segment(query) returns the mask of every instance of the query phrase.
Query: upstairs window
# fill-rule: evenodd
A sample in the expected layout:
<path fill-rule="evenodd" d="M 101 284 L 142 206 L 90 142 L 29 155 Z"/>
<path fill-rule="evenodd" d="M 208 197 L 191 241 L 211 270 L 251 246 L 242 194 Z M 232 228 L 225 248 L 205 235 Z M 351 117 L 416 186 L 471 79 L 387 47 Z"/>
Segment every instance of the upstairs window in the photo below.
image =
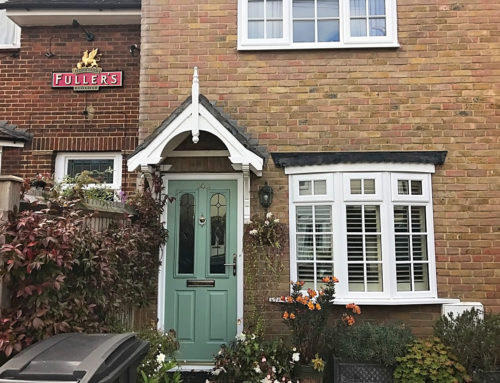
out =
<path fill-rule="evenodd" d="M 238 48 L 242 50 L 271 49 L 296 49 L 335 48 L 398 47 L 397 36 L 396 4 L 395 0 L 239 0 Z"/>
<path fill-rule="evenodd" d="M 6 10 L 0 10 L 0 49 L 15 49 L 20 48 L 20 36 L 21 28 L 6 16 Z"/>

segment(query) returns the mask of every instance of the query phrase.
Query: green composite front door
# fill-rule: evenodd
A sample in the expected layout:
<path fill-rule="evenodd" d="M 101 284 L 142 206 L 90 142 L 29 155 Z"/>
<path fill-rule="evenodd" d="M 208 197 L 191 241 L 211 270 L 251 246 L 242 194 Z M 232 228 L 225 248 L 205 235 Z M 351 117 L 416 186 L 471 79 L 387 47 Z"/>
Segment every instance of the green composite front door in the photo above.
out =
<path fill-rule="evenodd" d="M 168 195 L 176 198 L 168 207 L 168 221 L 169 238 L 167 243 L 165 297 L 165 329 L 175 329 L 180 346 L 178 360 L 190 362 L 208 362 L 219 349 L 222 343 L 226 343 L 236 335 L 236 261 L 237 243 L 236 239 L 237 227 L 237 181 L 173 181 L 168 182 Z"/>

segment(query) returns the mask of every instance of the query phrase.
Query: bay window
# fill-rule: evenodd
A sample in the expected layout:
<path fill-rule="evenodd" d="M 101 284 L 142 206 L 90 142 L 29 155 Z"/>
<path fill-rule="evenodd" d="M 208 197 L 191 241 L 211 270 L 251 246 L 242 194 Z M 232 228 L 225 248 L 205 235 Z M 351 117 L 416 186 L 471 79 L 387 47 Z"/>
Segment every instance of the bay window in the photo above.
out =
<path fill-rule="evenodd" d="M 238 17 L 238 48 L 242 50 L 269 49 L 300 49 L 335 48 L 397 47 L 397 23 L 396 0 L 239 0 Z"/>
<path fill-rule="evenodd" d="M 357 171 L 357 164 L 344 165 L 333 165 L 323 169 L 320 165 L 313 168 L 314 172 L 301 173 L 301 167 L 288 168 L 290 195 L 291 280 L 304 280 L 306 287 L 318 289 L 324 276 L 335 275 L 340 281 L 337 287 L 337 299 L 377 304 L 437 298 L 435 274 L 431 187 L 431 171 L 428 165 L 412 165 L 407 167 L 386 165 L 379 167 L 367 163 L 365 167 L 374 171 Z"/>

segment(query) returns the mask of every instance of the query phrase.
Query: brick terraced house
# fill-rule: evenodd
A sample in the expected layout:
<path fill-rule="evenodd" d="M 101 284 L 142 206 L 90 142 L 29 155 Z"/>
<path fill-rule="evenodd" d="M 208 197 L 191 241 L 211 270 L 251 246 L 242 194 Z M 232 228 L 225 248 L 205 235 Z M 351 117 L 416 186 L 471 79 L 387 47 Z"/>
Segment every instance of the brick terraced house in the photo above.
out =
<path fill-rule="evenodd" d="M 355 302 L 362 305 L 365 318 L 404 320 L 420 335 L 428 334 L 443 308 L 475 301 L 489 310 L 500 312 L 500 3 L 492 1 L 437 0 L 143 0 L 141 13 L 140 80 L 118 89 L 104 88 L 95 94 L 49 88 L 50 73 L 74 67 L 80 52 L 96 46 L 104 53 L 99 65 L 106 69 L 137 68 L 138 61 L 127 50 L 138 38 L 138 27 L 94 26 L 91 19 L 82 24 L 96 35 L 96 43 L 89 46 L 81 29 L 72 29 L 71 20 L 62 26 L 50 27 L 22 27 L 21 49 L 2 55 L 0 117 L 34 135 L 24 148 L 4 148 L 4 166 L 9 173 L 20 174 L 57 167 L 59 153 L 98 149 L 89 134 L 127 142 L 122 146 L 99 146 L 99 150 L 128 152 L 127 171 L 162 174 L 168 195 L 177 197 L 164 214 L 170 234 L 160 272 L 157 313 L 160 327 L 176 329 L 181 345 L 181 359 L 195 363 L 208 361 L 219 346 L 244 328 L 245 312 L 243 232 L 252 215 L 265 213 L 257 195 L 266 182 L 274 190 L 270 211 L 289 226 L 289 242 L 282 279 L 269 291 L 257 291 L 261 296 L 276 297 L 287 293 L 289 280 L 304 280 L 309 287 L 316 288 L 325 274 L 338 276 L 337 304 Z M 273 302 L 261 307 L 272 332 L 280 332 L 280 311 Z M 90 103 L 99 111 L 91 124 L 82 113 Z M 16 21 L 15 15 L 18 0 L 7 2 L 7 15 Z"/>
<path fill-rule="evenodd" d="M 7 145 L 3 147 L 1 174 L 11 174 L 31 178 L 38 174 L 55 174 L 56 179 L 61 180 L 66 175 L 73 176 L 85 169 L 94 170 L 114 169 L 105 182 L 111 187 L 128 191 L 134 190 L 136 176 L 126 172 L 125 160 L 127 155 L 135 149 L 138 137 L 139 63 L 138 51 L 131 50 L 131 46 L 140 45 L 140 1 L 129 0 L 103 1 L 71 1 L 61 0 L 51 1 L 15 0 L 0 3 L 0 20 L 0 120 L 24 130 L 32 136 L 30 140 L 20 140 L 25 145 Z M 102 81 L 99 91 L 74 90 L 71 81 L 68 86 L 64 81 L 69 81 L 73 71 L 81 61 L 86 51 L 90 53 L 96 48 L 97 65 L 103 72 L 91 71 L 77 76 L 84 76 L 91 81 L 93 73 L 98 81 Z M 122 83 L 111 84 L 111 79 L 104 76 L 108 73 L 122 72 Z"/>

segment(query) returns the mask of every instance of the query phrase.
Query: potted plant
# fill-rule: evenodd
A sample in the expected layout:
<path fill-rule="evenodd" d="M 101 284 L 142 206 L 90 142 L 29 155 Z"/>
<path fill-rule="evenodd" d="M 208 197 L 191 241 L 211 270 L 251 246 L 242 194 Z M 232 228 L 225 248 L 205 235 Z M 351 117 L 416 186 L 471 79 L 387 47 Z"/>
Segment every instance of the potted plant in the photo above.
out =
<path fill-rule="evenodd" d="M 387 383 L 392 382 L 393 369 L 397 362 L 396 358 L 402 356 L 406 353 L 407 345 L 414 339 L 409 329 L 399 324 L 381 324 L 366 322 L 350 326 L 340 323 L 328 329 L 327 336 L 327 348 L 329 352 L 328 359 L 333 367 L 329 372 L 334 377 L 329 380 L 348 383 L 362 381 L 368 383 Z"/>
<path fill-rule="evenodd" d="M 486 383 L 493 383 L 500 382 L 500 314 L 484 313 L 479 310 L 472 309 L 466 311 L 460 315 L 455 316 L 451 313 L 447 316 L 443 316 L 438 320 L 434 326 L 434 332 L 435 336 L 439 337 L 443 343 L 451 349 L 458 359 L 467 369 L 475 382 Z"/>
<path fill-rule="evenodd" d="M 324 366 L 325 339 L 325 329 L 330 310 L 333 306 L 335 291 L 335 285 L 339 280 L 334 277 L 326 277 L 322 280 L 325 284 L 318 292 L 311 289 L 303 290 L 304 281 L 291 282 L 292 290 L 291 295 L 280 298 L 286 305 L 282 317 L 291 332 L 292 341 L 300 355 L 299 362 L 295 368 L 296 377 L 302 382 L 322 382 Z M 354 316 L 345 313 L 342 318 L 344 322 L 351 326 L 354 322 Z M 361 313 L 359 307 L 353 304 L 346 306 L 357 314 Z"/>

